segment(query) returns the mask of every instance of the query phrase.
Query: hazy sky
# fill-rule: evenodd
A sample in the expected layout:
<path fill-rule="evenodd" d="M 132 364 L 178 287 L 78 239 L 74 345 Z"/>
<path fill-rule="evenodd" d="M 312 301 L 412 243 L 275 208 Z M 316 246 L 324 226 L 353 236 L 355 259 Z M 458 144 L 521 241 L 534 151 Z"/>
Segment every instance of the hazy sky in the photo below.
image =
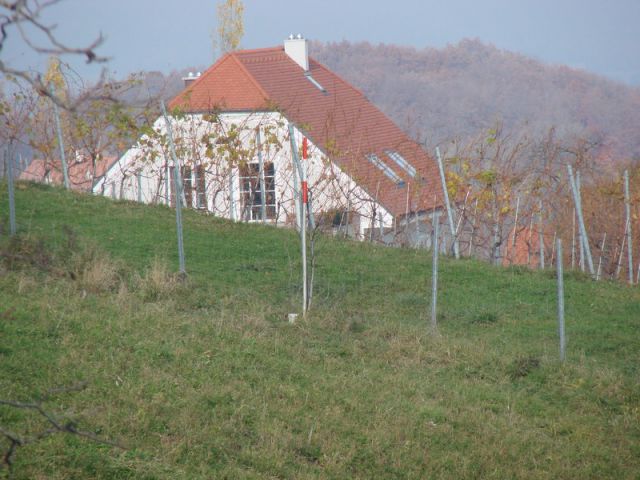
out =
<path fill-rule="evenodd" d="M 640 0 L 400 0 L 388 1 L 366 0 L 245 0 L 245 35 L 241 47 L 254 48 L 278 45 L 290 33 L 303 33 L 307 38 L 324 41 L 365 41 L 422 47 L 452 45 L 464 38 L 476 38 L 501 48 L 525 54 L 549 63 L 560 63 L 588 70 L 630 84 L 640 85 Z M 58 35 L 73 44 L 89 43 L 101 31 L 106 40 L 98 52 L 113 58 L 106 66 L 119 76 L 142 70 L 168 71 L 187 67 L 209 65 L 213 59 L 211 36 L 216 27 L 215 0 L 62 0 L 44 16 L 45 23 L 56 24 Z M 26 48 L 12 30 L 8 43 L 0 55 L 3 60 L 13 66 L 42 68 L 44 62 Z M 82 75 L 97 75 L 98 68 L 87 69 L 78 67 Z"/>

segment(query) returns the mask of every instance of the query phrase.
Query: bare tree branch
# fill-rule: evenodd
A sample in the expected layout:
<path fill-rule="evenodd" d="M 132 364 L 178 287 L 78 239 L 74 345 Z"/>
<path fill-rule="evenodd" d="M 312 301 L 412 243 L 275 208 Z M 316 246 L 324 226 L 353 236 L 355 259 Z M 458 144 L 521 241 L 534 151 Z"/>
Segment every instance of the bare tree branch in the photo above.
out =
<path fill-rule="evenodd" d="M 40 19 L 41 14 L 50 7 L 57 4 L 60 0 L 12 0 L 14 1 L 0 0 L 0 56 L 10 36 L 11 29 L 18 33 L 19 38 L 31 49 L 37 53 L 57 56 L 68 55 L 85 57 L 87 63 L 104 63 L 108 58 L 97 55 L 96 50 L 105 40 L 101 34 L 87 46 L 79 47 L 69 45 L 61 41 L 55 33 L 56 25 L 46 25 Z M 90 91 L 76 99 L 70 104 L 51 91 L 49 86 L 45 84 L 40 73 L 32 73 L 27 70 L 13 68 L 0 58 L 0 72 L 11 78 L 27 82 L 41 95 L 48 97 L 62 108 L 73 110 L 80 103 L 88 97 L 93 98 Z M 42 43 L 34 41 L 31 29 L 45 37 Z M 102 85 L 104 78 L 104 72 L 98 84 Z"/>
<path fill-rule="evenodd" d="M 11 479 L 15 456 L 18 448 L 34 443 L 47 437 L 59 433 L 64 433 L 76 435 L 86 438 L 94 442 L 122 449 L 126 448 L 118 443 L 101 437 L 91 432 L 79 429 L 73 420 L 66 418 L 58 418 L 43 407 L 43 403 L 53 396 L 61 394 L 82 391 L 87 387 L 88 382 L 80 382 L 70 386 L 53 388 L 44 393 L 38 401 L 24 402 L 0 399 L 0 405 L 18 409 L 34 411 L 47 422 L 48 427 L 34 434 L 22 436 L 0 426 L 0 437 L 7 439 L 8 445 L 2 456 L 2 463 L 0 463 L 0 470 L 6 466 Z"/>

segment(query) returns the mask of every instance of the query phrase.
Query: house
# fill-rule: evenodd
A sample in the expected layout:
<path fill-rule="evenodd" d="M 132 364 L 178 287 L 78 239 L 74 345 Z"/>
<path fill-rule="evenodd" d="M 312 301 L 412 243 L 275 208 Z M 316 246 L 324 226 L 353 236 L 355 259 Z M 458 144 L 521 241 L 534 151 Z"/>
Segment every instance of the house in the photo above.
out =
<path fill-rule="evenodd" d="M 116 161 L 116 157 L 104 156 L 99 158 L 94 164 L 88 156 L 77 153 L 68 163 L 68 170 L 70 189 L 91 192 L 96 179 L 100 178 L 104 174 L 108 167 Z M 64 183 L 61 160 L 57 159 L 50 160 L 48 159 L 34 158 L 20 175 L 18 179 L 50 184 L 62 185 Z"/>
<path fill-rule="evenodd" d="M 169 103 L 175 150 L 180 161 L 185 205 L 235 220 L 292 224 L 300 222 L 299 193 L 301 188 L 292 158 L 292 148 L 297 148 L 307 171 L 311 210 L 315 219 L 345 227 L 355 237 L 384 235 L 419 217 L 427 217 L 442 206 L 443 196 L 436 163 L 419 144 L 410 138 L 355 88 L 309 56 L 307 39 L 289 36 L 281 47 L 229 52 L 201 75 L 191 75 L 185 79 L 186 89 Z M 122 156 L 95 185 L 94 193 L 151 203 L 172 204 L 172 181 L 173 169 L 165 119 L 161 116 L 150 131 Z"/>

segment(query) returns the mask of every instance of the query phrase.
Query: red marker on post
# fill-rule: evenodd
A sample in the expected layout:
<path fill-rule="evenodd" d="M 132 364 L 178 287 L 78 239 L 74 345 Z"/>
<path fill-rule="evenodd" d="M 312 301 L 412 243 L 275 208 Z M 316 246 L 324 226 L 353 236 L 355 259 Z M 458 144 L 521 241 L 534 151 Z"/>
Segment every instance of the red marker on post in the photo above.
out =
<path fill-rule="evenodd" d="M 305 178 L 302 182 L 302 199 L 304 204 L 308 204 L 308 184 Z M 308 160 L 308 141 L 306 137 L 303 137 L 302 146 L 302 156 L 303 160 Z"/>

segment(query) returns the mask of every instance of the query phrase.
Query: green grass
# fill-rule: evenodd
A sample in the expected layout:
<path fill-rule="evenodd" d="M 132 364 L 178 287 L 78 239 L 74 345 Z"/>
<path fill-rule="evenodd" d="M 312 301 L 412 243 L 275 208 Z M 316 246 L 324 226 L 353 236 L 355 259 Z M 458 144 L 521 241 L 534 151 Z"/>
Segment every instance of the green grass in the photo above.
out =
<path fill-rule="evenodd" d="M 338 478 L 560 478 L 565 479 L 640 478 L 640 289 L 604 282 L 596 283 L 577 273 L 566 274 L 567 363 L 558 363 L 554 272 L 533 272 L 519 268 L 500 269 L 470 260 L 441 259 L 438 336 L 429 335 L 430 258 L 426 251 L 386 248 L 328 238 L 318 239 L 316 282 L 312 307 L 307 320 L 289 326 L 285 314 L 300 310 L 299 237 L 290 230 L 232 223 L 189 211 L 185 216 L 185 242 L 188 280 L 183 284 L 162 268 L 163 262 L 173 271 L 177 264 L 173 210 L 114 201 L 23 183 L 16 191 L 21 246 L 11 245 L 4 234 L 0 243 L 5 260 L 0 260 L 0 399 L 28 400 L 51 388 L 87 380 L 90 386 L 81 392 L 57 395 L 45 404 L 50 411 L 76 419 L 80 427 L 125 444 L 125 451 L 69 435 L 58 435 L 17 450 L 15 478 L 149 478 Z M 41 428 L 41 420 L 27 412 L 0 406 L 0 426 L 23 434 Z M 0 223 L 7 224 L 6 187 L 0 186 Z M 6 258 L 10 252 L 24 254 L 8 266 Z"/>

